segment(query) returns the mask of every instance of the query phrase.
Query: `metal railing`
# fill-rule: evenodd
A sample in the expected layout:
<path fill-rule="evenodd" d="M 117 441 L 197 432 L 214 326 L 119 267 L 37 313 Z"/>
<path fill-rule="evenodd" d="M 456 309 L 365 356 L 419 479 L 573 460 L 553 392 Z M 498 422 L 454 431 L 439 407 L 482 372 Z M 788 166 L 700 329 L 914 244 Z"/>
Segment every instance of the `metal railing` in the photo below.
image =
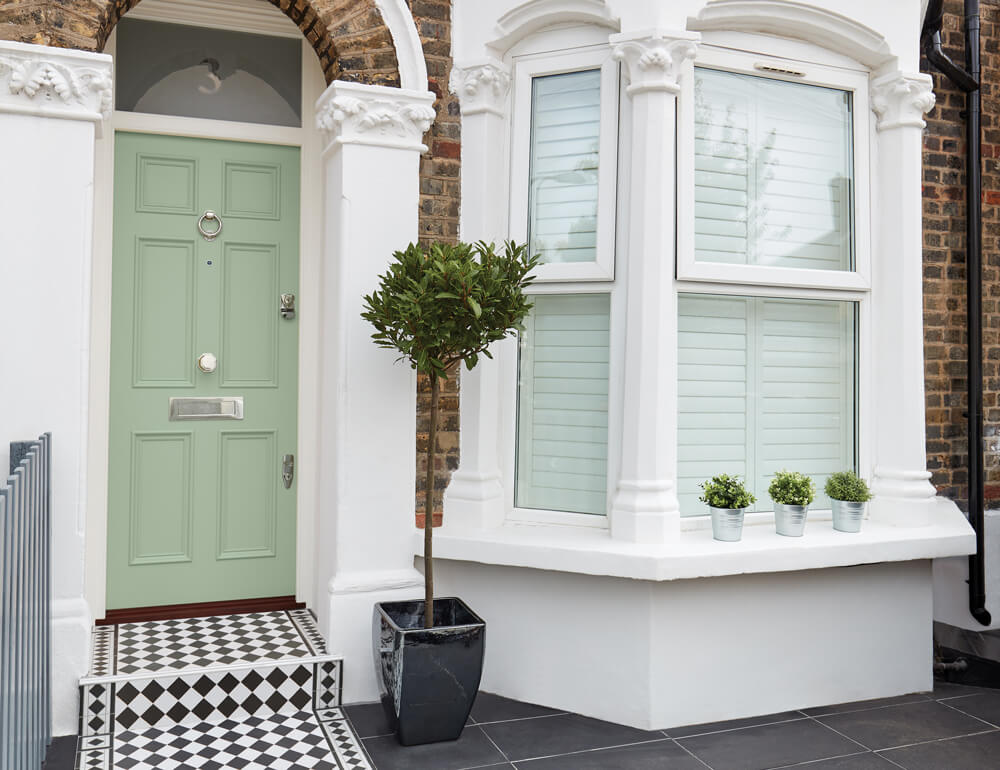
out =
<path fill-rule="evenodd" d="M 51 434 L 46 433 L 36 441 L 10 443 L 10 474 L 5 487 L 0 487 L 0 767 L 4 770 L 38 770 L 42 765 L 51 737 L 51 710 L 50 687 L 51 659 L 50 584 L 51 502 Z"/>

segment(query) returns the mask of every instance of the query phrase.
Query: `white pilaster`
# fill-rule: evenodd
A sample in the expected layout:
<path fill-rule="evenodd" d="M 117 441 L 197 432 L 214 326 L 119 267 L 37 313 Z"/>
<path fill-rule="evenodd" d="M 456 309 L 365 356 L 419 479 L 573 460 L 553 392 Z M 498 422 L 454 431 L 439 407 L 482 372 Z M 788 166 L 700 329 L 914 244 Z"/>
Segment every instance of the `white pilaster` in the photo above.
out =
<path fill-rule="evenodd" d="M 373 328 L 361 318 L 363 295 L 374 291 L 393 254 L 418 238 L 419 156 L 426 148 L 420 140 L 434 118 L 432 93 L 339 82 L 332 83 L 317 103 L 317 122 L 327 141 L 324 156 L 325 194 L 322 284 L 321 385 L 317 535 L 317 613 L 332 650 L 345 655 L 345 701 L 371 700 L 377 696 L 370 635 L 373 602 L 422 596 L 422 577 L 414 568 L 411 540 L 414 529 L 416 374 L 389 351 L 376 347 L 371 338 Z"/>
<path fill-rule="evenodd" d="M 874 79 L 871 84 L 871 105 L 878 118 L 878 246 L 873 258 L 872 299 L 875 347 L 874 406 L 877 428 L 871 516 L 899 526 L 922 526 L 930 523 L 935 492 L 926 469 L 922 288 L 922 232 L 921 157 L 923 116 L 934 104 L 931 76 L 896 72 Z"/>
<path fill-rule="evenodd" d="M 611 37 L 615 57 L 625 62 L 630 84 L 626 90 L 631 102 L 632 126 L 627 255 L 627 308 L 621 473 L 613 499 L 610 524 L 613 538 L 654 545 L 679 537 L 680 517 L 676 488 L 677 343 L 675 333 L 677 302 L 672 284 L 675 258 L 675 150 L 676 98 L 682 73 L 689 72 L 699 36 L 695 33 L 655 30 Z"/>
<path fill-rule="evenodd" d="M 462 111 L 462 149 L 461 162 L 462 200 L 460 231 L 463 240 L 499 241 L 504 237 L 506 204 L 503 198 L 503 186 L 497 182 L 507 175 L 503 151 L 510 80 L 510 73 L 498 60 L 486 59 L 454 66 L 449 87 L 459 98 Z M 444 497 L 444 525 L 450 527 L 490 528 L 503 523 L 505 513 L 498 452 L 500 410 L 499 370 L 496 360 L 482 358 L 472 371 L 462 370 L 460 400 L 460 466 L 452 476 Z"/>
<path fill-rule="evenodd" d="M 0 263 L 0 316 L 3 320 L 4 362 L 0 390 L 0 469 L 6 474 L 8 441 L 35 438 L 45 430 L 53 433 L 52 503 L 53 727 L 55 735 L 75 733 L 78 678 L 86 671 L 91 615 L 84 597 L 84 540 L 90 311 L 95 131 L 111 110 L 112 72 L 110 56 L 0 41 Z"/>

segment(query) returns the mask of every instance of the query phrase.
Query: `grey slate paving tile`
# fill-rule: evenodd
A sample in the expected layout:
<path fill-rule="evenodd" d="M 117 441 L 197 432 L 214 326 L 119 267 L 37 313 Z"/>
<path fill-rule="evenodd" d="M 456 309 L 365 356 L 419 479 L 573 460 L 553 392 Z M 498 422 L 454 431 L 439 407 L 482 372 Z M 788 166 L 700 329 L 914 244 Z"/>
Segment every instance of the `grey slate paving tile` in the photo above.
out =
<path fill-rule="evenodd" d="M 54 738 L 47 751 L 42 770 L 73 770 L 75 762 L 75 756 L 78 737 L 74 735 Z"/>
<path fill-rule="evenodd" d="M 486 723 L 551 715 L 565 713 L 546 707 L 514 700 L 490 693 L 479 692 L 470 715 L 474 722 L 481 724 Z"/>
<path fill-rule="evenodd" d="M 572 714 L 564 714 L 535 719 L 487 724 L 481 727 L 512 762 L 567 753 L 663 739 L 662 732 L 646 731 Z"/>
<path fill-rule="evenodd" d="M 848 736 L 870 749 L 881 749 L 975 733 L 990 728 L 982 722 L 934 701 L 926 701 L 883 708 L 818 717 L 819 721 Z"/>
<path fill-rule="evenodd" d="M 924 702 L 930 700 L 931 696 L 925 693 L 916 693 L 901 696 L 852 702 L 827 706 L 802 709 L 802 713 L 812 716 L 820 716 L 851 711 L 856 711 L 915 702 Z"/>
<path fill-rule="evenodd" d="M 974 694 L 988 692 L 994 692 L 997 690 L 977 686 L 945 682 L 935 681 L 932 697 L 938 699 L 954 697 L 958 695 Z"/>
<path fill-rule="evenodd" d="M 710 734 L 681 739 L 677 742 L 715 770 L 757 770 L 840 756 L 864 750 L 854 742 L 812 720 L 800 720 Z"/>
<path fill-rule="evenodd" d="M 508 758 L 503 756 L 478 726 L 470 726 L 465 729 L 457 741 L 404 747 L 399 744 L 394 736 L 386 736 L 369 738 L 362 741 L 377 770 L 464 770 L 475 767 L 508 766 Z"/>
<path fill-rule="evenodd" d="M 389 734 L 393 732 L 390 726 L 381 703 L 364 703 L 345 706 L 344 709 L 359 738 L 365 738 Z"/>
<path fill-rule="evenodd" d="M 705 766 L 670 740 L 662 740 L 642 744 L 570 754 L 555 757 L 515 762 L 516 770 L 608 770 L 612 769 L 617 770 L 705 770 Z"/>
<path fill-rule="evenodd" d="M 787 721 L 805 718 L 802 713 L 795 711 L 789 711 L 774 714 L 731 720 L 672 728 L 665 731 L 671 738 L 679 738 L 702 734 Z"/>
<path fill-rule="evenodd" d="M 817 761 L 804 764 L 791 766 L 786 770 L 898 770 L 897 766 L 875 753 L 867 752 L 862 754 Z"/>
<path fill-rule="evenodd" d="M 881 752 L 886 758 L 909 770 L 984 770 L 997 767 L 1000 750 L 1000 731 L 994 731 L 986 734 L 957 738 L 894 749 Z"/>
<path fill-rule="evenodd" d="M 981 694 L 961 696 L 947 699 L 945 703 L 950 707 L 972 716 L 983 720 L 995 726 L 1000 726 L 1000 692 L 986 692 Z"/>

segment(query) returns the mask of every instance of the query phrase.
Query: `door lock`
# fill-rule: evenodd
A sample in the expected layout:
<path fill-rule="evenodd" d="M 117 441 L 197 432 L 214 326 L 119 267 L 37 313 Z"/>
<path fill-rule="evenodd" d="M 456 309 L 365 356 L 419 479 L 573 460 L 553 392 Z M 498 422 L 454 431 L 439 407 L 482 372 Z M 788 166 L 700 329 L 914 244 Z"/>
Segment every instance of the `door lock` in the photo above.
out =
<path fill-rule="evenodd" d="M 217 367 L 217 359 L 215 355 L 209 352 L 207 352 L 200 355 L 197 360 L 198 367 L 202 372 L 211 373 L 215 371 Z"/>
<path fill-rule="evenodd" d="M 284 454 L 282 461 L 282 481 L 286 490 L 291 487 L 294 476 L 294 454 Z"/>
<path fill-rule="evenodd" d="M 290 320 L 294 319 L 296 315 L 295 304 L 295 294 L 291 293 L 283 293 L 280 297 L 280 314 L 282 319 L 286 320 Z"/>

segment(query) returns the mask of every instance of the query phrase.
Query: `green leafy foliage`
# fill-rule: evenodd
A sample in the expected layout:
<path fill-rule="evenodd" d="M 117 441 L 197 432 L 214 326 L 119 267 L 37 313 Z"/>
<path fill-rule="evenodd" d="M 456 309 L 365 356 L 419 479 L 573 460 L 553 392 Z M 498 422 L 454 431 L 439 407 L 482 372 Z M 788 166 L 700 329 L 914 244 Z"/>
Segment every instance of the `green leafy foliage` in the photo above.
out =
<path fill-rule="evenodd" d="M 768 488 L 768 494 L 774 502 L 786 505 L 806 506 L 813 502 L 816 491 L 814 482 L 811 478 L 799 472 L 780 470 L 775 475 Z"/>
<path fill-rule="evenodd" d="M 714 508 L 731 509 L 741 509 L 746 508 L 756 502 L 755 496 L 748 491 L 743 481 L 737 477 L 721 474 L 699 485 L 704 492 L 699 499 Z"/>
<path fill-rule="evenodd" d="M 825 494 L 832 499 L 849 502 L 865 502 L 871 499 L 872 495 L 865 481 L 852 470 L 833 473 L 827 481 L 825 487 Z"/>
<path fill-rule="evenodd" d="M 452 365 L 463 362 L 471 371 L 482 354 L 490 357 L 489 345 L 519 330 L 532 305 L 523 292 L 534 279 L 528 274 L 537 264 L 537 257 L 528 258 L 526 246 L 505 242 L 503 253 L 497 254 L 495 245 L 480 241 L 475 244 L 432 243 L 428 248 L 415 243 L 394 254 L 395 260 L 380 278 L 378 288 L 364 299 L 363 317 L 376 328 L 373 338 L 379 346 L 396 350 L 416 369 L 434 378 L 445 378 Z"/>

